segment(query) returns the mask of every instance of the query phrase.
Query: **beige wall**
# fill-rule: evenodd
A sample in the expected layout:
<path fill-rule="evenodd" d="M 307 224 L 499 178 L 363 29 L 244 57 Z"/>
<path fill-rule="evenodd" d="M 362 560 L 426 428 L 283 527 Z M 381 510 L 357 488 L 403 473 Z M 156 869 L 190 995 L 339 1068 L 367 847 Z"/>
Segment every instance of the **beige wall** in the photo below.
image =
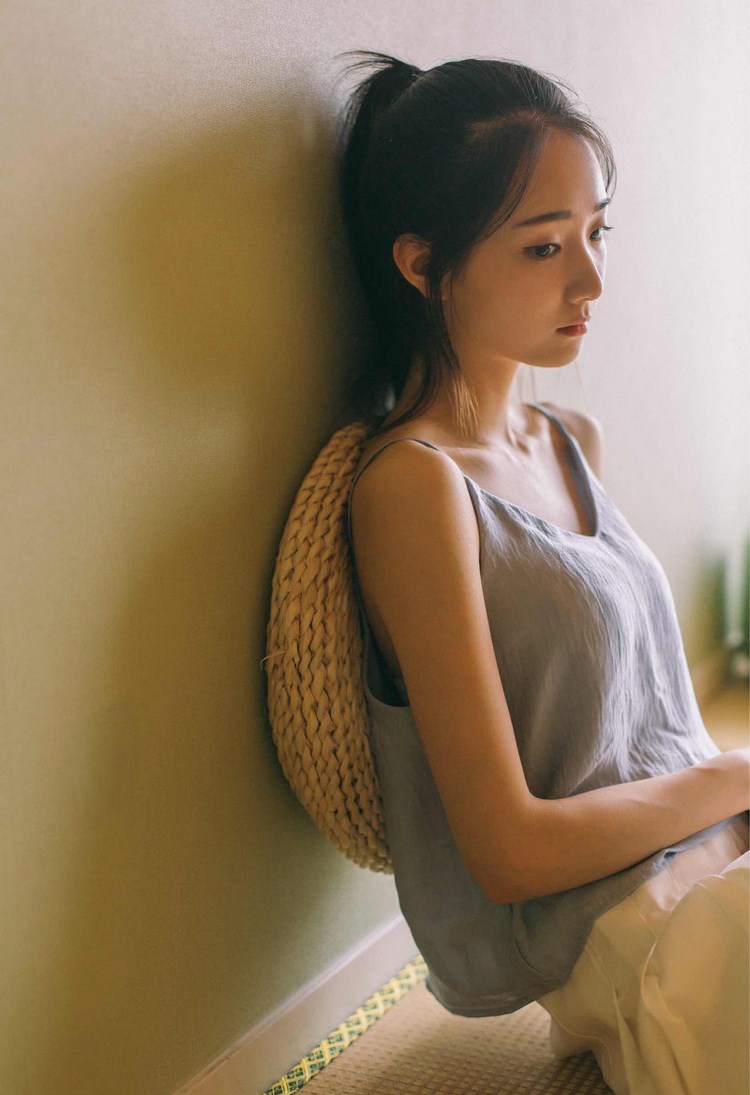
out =
<path fill-rule="evenodd" d="M 339 98 L 332 55 L 348 48 L 388 49 L 423 66 L 470 54 L 510 56 L 570 80 L 613 139 L 621 177 L 612 210 L 607 287 L 579 361 L 585 397 L 572 367 L 539 379 L 535 395 L 595 411 L 606 430 L 605 484 L 668 570 L 692 664 L 712 652 L 720 638 L 715 595 L 715 570 L 747 530 L 748 216 L 743 196 L 748 170 L 745 6 L 739 2 L 423 3 L 107 3 L 6 5 L 2 19 L 5 120 L 0 224 L 2 236 L 2 734 L 0 1090 L 8 1095 L 164 1095 L 178 1088 L 268 1012 L 399 909 L 392 879 L 357 869 L 320 836 L 282 779 L 264 718 L 262 658 L 273 554 L 296 486 L 336 421 L 344 374 L 361 338 L 333 194 L 332 153 Z"/>

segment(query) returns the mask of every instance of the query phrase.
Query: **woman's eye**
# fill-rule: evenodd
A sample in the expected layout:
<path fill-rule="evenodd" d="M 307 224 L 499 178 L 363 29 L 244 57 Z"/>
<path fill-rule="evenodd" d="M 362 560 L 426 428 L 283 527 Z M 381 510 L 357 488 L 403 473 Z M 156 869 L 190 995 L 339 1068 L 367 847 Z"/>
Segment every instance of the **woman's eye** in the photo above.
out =
<path fill-rule="evenodd" d="M 542 259 L 550 257 L 550 254 L 538 254 L 539 251 L 543 251 L 548 248 L 557 246 L 553 244 L 545 244 L 532 247 L 527 249 L 527 250 L 531 258 Z"/>
<path fill-rule="evenodd" d="M 560 249 L 558 245 L 549 243 L 532 247 L 526 249 L 531 258 L 542 259 L 549 258 L 554 251 L 550 254 L 539 254 L 536 252 L 543 251 L 548 248 L 555 248 Z M 594 232 L 599 232 L 604 233 L 612 230 L 615 227 L 611 225 L 604 225 L 594 230 Z M 603 242 L 605 236 L 601 235 L 594 242 Z"/>

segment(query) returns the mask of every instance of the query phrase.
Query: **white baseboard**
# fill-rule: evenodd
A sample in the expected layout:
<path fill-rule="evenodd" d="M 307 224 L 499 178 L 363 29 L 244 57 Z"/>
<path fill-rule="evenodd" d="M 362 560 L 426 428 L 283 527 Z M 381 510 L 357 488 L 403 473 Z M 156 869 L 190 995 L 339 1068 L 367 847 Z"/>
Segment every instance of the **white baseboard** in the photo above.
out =
<path fill-rule="evenodd" d="M 306 984 L 257 1024 L 175 1095 L 258 1095 L 270 1087 L 370 996 L 417 956 L 419 950 L 401 913 L 371 933 L 324 972 Z"/>

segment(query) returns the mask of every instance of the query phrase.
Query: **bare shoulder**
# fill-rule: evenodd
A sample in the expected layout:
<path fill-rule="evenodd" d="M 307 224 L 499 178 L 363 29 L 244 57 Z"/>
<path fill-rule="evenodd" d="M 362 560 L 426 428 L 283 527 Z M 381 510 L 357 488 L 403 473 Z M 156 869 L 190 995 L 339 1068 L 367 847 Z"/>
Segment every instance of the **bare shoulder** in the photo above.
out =
<path fill-rule="evenodd" d="M 578 442 L 588 463 L 597 477 L 601 482 L 603 471 L 603 459 L 604 437 L 603 429 L 600 419 L 594 415 L 577 409 L 564 407 L 552 402 L 545 401 L 541 404 L 548 407 L 560 420 Z"/>
<path fill-rule="evenodd" d="M 398 526 L 424 529 L 426 524 L 442 523 L 444 532 L 447 526 L 459 524 L 478 534 L 472 504 L 461 473 L 454 461 L 439 449 L 425 445 L 412 436 L 395 434 L 366 443 L 359 466 L 367 465 L 360 477 L 352 497 L 352 521 L 357 515 L 362 545 L 371 544 L 382 530 L 384 517 L 388 516 L 386 527 Z M 402 444 L 389 444 L 398 439 Z"/>

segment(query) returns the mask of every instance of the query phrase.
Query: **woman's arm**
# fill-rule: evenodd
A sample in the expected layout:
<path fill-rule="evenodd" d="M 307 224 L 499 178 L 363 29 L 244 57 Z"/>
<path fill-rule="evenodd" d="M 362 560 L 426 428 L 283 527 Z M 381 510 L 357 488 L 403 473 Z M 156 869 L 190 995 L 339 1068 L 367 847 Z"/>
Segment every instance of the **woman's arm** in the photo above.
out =
<path fill-rule="evenodd" d="M 628 867 L 702 829 L 748 809 L 750 802 L 750 747 L 731 750 L 676 772 L 596 789 L 562 799 L 534 799 L 527 815 L 521 875 L 511 901 L 527 900 L 588 883 Z"/>

